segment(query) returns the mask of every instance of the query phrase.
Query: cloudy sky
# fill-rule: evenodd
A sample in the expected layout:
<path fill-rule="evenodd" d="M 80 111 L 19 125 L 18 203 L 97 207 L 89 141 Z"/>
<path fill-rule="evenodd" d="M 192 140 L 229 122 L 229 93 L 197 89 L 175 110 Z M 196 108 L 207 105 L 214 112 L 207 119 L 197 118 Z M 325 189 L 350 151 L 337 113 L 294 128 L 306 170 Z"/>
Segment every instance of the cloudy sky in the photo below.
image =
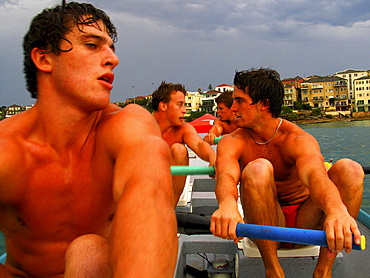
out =
<path fill-rule="evenodd" d="M 107 13 L 117 27 L 119 36 L 116 47 L 121 63 L 115 70 L 116 76 L 111 97 L 112 101 L 124 101 L 129 97 L 150 95 L 163 79 L 169 82 L 183 83 L 189 91 L 206 90 L 210 84 L 214 87 L 224 83 L 231 84 L 235 70 L 262 67 L 270 67 L 278 71 L 282 78 L 299 76 L 306 77 L 314 74 L 327 75 L 350 68 L 365 70 L 370 69 L 370 0 L 208 0 L 195 1 L 183 0 L 86 0 Z M 43 9 L 60 3 L 60 0 L 0 0 L 0 17 L 2 21 L 0 28 L 0 106 L 16 104 L 23 105 L 35 103 L 26 90 L 23 72 L 22 40 L 32 18 Z"/>

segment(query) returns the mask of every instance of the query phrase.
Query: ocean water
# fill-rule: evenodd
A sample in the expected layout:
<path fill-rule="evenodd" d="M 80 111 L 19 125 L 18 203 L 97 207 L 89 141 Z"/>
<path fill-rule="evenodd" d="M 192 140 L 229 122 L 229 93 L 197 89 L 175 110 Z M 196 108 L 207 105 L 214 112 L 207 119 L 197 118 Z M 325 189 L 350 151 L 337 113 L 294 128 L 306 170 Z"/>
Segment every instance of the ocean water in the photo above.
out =
<path fill-rule="evenodd" d="M 364 120 L 366 121 L 335 122 L 312 124 L 300 124 L 299 126 L 314 136 L 320 144 L 321 151 L 326 161 L 333 159 L 334 162 L 342 158 L 349 158 L 354 160 L 365 166 L 370 166 L 370 120 Z M 365 175 L 364 190 L 362 205 L 362 208 L 365 212 L 370 213 L 370 175 Z"/>
<path fill-rule="evenodd" d="M 370 120 L 365 121 L 335 122 L 312 124 L 299 124 L 300 127 L 314 136 L 318 140 L 323 154 L 326 161 L 333 159 L 333 162 L 342 158 L 349 158 L 354 160 L 365 166 L 370 166 Z M 365 187 L 363 196 L 362 209 L 370 214 L 370 175 L 365 176 Z M 0 235 L 0 256 L 5 250 L 5 246 L 2 232 Z M 203 138 L 205 134 L 199 134 Z"/>

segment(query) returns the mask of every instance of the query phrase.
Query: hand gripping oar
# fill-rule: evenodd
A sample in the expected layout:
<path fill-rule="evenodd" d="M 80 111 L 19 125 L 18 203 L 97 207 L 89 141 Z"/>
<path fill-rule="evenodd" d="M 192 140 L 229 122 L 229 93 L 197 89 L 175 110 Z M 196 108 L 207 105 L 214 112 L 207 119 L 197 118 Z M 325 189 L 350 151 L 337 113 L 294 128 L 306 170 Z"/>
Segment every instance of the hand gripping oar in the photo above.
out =
<path fill-rule="evenodd" d="M 270 226 L 251 224 L 247 224 L 237 223 L 236 233 L 238 237 L 244 237 L 267 240 L 296 243 L 298 244 L 313 245 L 328 247 L 326 239 L 326 233 L 320 230 L 316 230 Z M 210 219 L 209 217 L 186 213 L 176 212 L 179 233 L 182 233 L 190 235 L 195 234 L 210 234 Z M 366 237 L 361 235 L 361 245 L 352 244 L 352 250 L 366 250 Z"/>

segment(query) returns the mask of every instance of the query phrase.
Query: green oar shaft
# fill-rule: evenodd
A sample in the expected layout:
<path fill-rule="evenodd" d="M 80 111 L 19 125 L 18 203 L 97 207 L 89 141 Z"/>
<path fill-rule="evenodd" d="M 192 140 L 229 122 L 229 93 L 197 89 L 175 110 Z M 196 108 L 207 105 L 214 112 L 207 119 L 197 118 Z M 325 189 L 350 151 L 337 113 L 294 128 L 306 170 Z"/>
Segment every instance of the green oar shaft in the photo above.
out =
<path fill-rule="evenodd" d="M 172 176 L 173 175 L 211 175 L 211 176 L 215 174 L 215 171 L 213 166 L 196 167 L 197 166 L 171 166 L 170 168 Z"/>

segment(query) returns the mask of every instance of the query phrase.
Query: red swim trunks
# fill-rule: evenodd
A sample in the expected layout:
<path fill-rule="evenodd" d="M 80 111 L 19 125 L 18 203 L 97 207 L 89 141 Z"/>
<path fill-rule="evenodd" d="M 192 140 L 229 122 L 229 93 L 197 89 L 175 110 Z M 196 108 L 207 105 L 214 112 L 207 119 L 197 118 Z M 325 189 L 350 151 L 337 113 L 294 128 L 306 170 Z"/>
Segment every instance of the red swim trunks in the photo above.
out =
<path fill-rule="evenodd" d="M 286 227 L 292 228 L 296 228 L 296 222 L 297 214 L 299 209 L 302 204 L 297 204 L 295 205 L 281 206 L 283 212 L 285 217 L 286 223 Z M 284 243 L 283 242 L 282 247 L 288 248 L 292 248 L 293 243 Z"/>

